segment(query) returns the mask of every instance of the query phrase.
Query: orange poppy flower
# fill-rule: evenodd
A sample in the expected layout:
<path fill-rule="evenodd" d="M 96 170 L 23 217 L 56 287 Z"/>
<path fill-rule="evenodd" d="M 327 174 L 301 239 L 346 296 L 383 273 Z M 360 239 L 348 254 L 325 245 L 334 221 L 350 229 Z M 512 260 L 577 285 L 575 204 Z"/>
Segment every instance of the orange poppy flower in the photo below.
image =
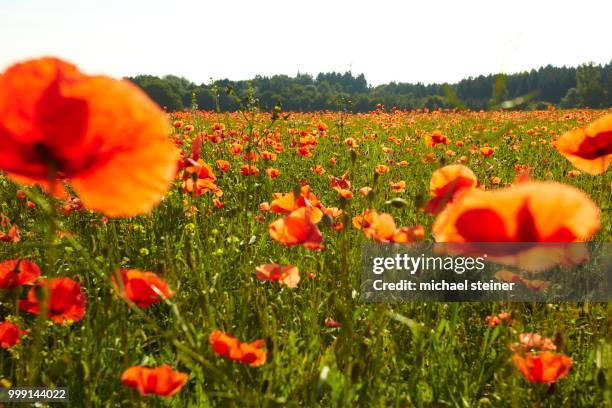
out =
<path fill-rule="evenodd" d="M 47 305 L 47 310 L 48 316 L 55 323 L 61 324 L 67 321 L 80 321 L 85 315 L 87 300 L 78 282 L 66 277 L 61 277 L 42 280 L 34 287 L 29 290 L 26 300 L 19 300 L 19 309 L 29 313 L 40 314 L 40 304 L 37 296 L 38 288 L 46 287 L 48 292 Z"/>
<path fill-rule="evenodd" d="M 328 207 L 323 210 L 324 214 L 328 215 L 333 218 L 336 218 L 344 214 L 344 211 L 341 209 L 334 207 Z"/>
<path fill-rule="evenodd" d="M 502 312 L 497 315 L 493 315 L 485 317 L 485 322 L 492 328 L 496 327 L 497 326 L 502 323 L 509 325 L 512 323 L 512 319 L 511 315 L 507 312 Z"/>
<path fill-rule="evenodd" d="M 363 196 L 368 196 L 373 189 L 370 187 L 366 186 L 359 189 L 359 193 Z"/>
<path fill-rule="evenodd" d="M 0 214 L 0 242 L 11 242 L 15 243 L 20 241 L 21 239 L 20 235 L 20 231 L 16 224 L 11 224 L 10 218 Z M 4 232 L 5 229 L 8 232 Z"/>
<path fill-rule="evenodd" d="M 354 138 L 350 137 L 344 140 L 344 143 L 348 146 L 352 148 L 354 148 L 358 147 L 358 143 L 357 142 Z"/>
<path fill-rule="evenodd" d="M 449 206 L 436 219 L 433 226 L 433 233 L 437 242 L 578 242 L 588 240 L 600 228 L 600 210 L 587 195 L 574 187 L 554 182 L 525 182 L 510 188 L 488 191 L 473 189 Z"/>
<path fill-rule="evenodd" d="M 217 160 L 215 164 L 216 164 L 216 166 L 219 170 L 224 172 L 229 170 L 231 168 L 231 164 L 228 161 L 224 160 Z"/>
<path fill-rule="evenodd" d="M 254 176 L 259 176 L 260 172 L 258 168 L 252 165 L 245 165 L 241 166 L 241 173 L 245 176 L 253 175 Z"/>
<path fill-rule="evenodd" d="M 148 368 L 140 366 L 133 366 L 126 369 L 121 376 L 121 380 L 124 385 L 131 388 L 137 389 L 142 396 L 145 396 L 153 394 L 166 397 L 172 396 L 179 392 L 184 385 L 188 378 L 188 374 L 173 370 L 169 365 L 164 365 L 154 368 Z"/>
<path fill-rule="evenodd" d="M 492 155 L 494 151 L 494 149 L 488 146 L 484 146 L 479 149 L 481 153 L 484 157 L 488 157 Z"/>
<path fill-rule="evenodd" d="M 33 284 L 40 275 L 41 272 L 38 266 L 34 263 L 30 261 L 21 259 L 16 259 L 14 260 L 8 260 L 0 263 L 0 289 L 12 289 L 19 286 Z"/>
<path fill-rule="evenodd" d="M 331 187 L 333 188 L 350 189 L 351 185 L 350 181 L 348 180 L 347 179 L 348 173 L 344 173 L 341 177 L 337 177 L 330 175 L 328 178 Z"/>
<path fill-rule="evenodd" d="M 432 175 L 430 182 L 430 192 L 433 198 L 426 204 L 427 211 L 431 214 L 438 213 L 450 202 L 456 197 L 458 193 L 467 189 L 471 189 L 477 186 L 478 182 L 476 175 L 467 167 L 460 164 L 453 164 L 437 169 Z"/>
<path fill-rule="evenodd" d="M 557 150 L 577 168 L 590 174 L 597 175 L 605 172 L 612 162 L 612 114 L 608 114 L 594 122 L 584 128 L 575 129 L 566 133 L 558 139 L 555 146 Z"/>
<path fill-rule="evenodd" d="M 263 160 L 275 161 L 277 160 L 277 156 L 276 153 L 269 152 L 267 151 L 263 151 L 261 155 Z"/>
<path fill-rule="evenodd" d="M 123 296 L 142 308 L 148 307 L 164 299 L 172 297 L 174 293 L 170 291 L 166 283 L 162 280 L 153 272 L 142 272 L 138 270 L 128 269 L 121 269 L 120 274 L 124 291 Z M 112 279 L 114 286 L 118 291 L 120 288 L 113 275 Z"/>
<path fill-rule="evenodd" d="M 300 280 L 300 275 L 297 267 L 293 265 L 265 264 L 256 267 L 256 275 L 259 280 L 264 281 L 269 281 L 278 282 L 285 285 L 290 288 L 296 288 Z"/>
<path fill-rule="evenodd" d="M 268 168 L 267 170 L 266 168 L 266 173 L 270 178 L 274 179 L 280 176 L 280 174 L 281 174 L 279 170 L 274 168 Z"/>
<path fill-rule="evenodd" d="M 253 151 L 249 152 L 251 153 L 245 153 L 243 156 L 243 161 L 249 162 L 252 163 L 257 162 L 259 159 L 259 155 L 257 152 Z"/>
<path fill-rule="evenodd" d="M 232 143 L 231 147 L 230 148 L 231 152 L 233 155 L 237 155 L 241 153 L 243 151 L 243 147 L 241 144 L 237 143 Z"/>
<path fill-rule="evenodd" d="M 572 366 L 572 361 L 570 357 L 562 354 L 557 354 L 546 351 L 535 355 L 530 354 L 524 357 L 519 354 L 514 354 L 512 358 L 515 364 L 525 378 L 532 383 L 541 383 L 550 384 L 567 375 Z"/>
<path fill-rule="evenodd" d="M 282 194 L 275 194 L 273 200 L 270 205 L 270 211 L 278 213 L 290 213 L 302 207 L 308 207 L 313 209 L 313 218 L 315 223 L 319 222 L 322 215 L 320 208 L 324 208 L 316 195 L 311 190 L 310 186 L 306 185 L 300 188 L 300 193 L 296 200 L 293 192 Z"/>
<path fill-rule="evenodd" d="M 389 173 L 389 167 L 385 165 L 380 164 L 375 167 L 375 172 L 379 174 Z"/>
<path fill-rule="evenodd" d="M 8 321 L 4 321 L 0 323 L 0 346 L 5 349 L 7 349 L 19 343 L 21 337 L 25 335 L 29 331 L 19 329 L 19 327 L 13 323 Z"/>
<path fill-rule="evenodd" d="M 425 140 L 426 145 L 430 147 L 434 147 L 439 144 L 447 145 L 451 142 L 449 138 L 445 135 L 444 135 L 438 130 L 434 130 L 431 135 L 427 136 Z"/>
<path fill-rule="evenodd" d="M 263 339 L 248 343 L 239 341 L 236 337 L 231 336 L 221 331 L 214 330 L 209 337 L 209 342 L 214 352 L 219 355 L 241 363 L 249 365 L 253 367 L 258 367 L 264 364 L 267 358 L 267 352 L 261 348 L 265 345 Z"/>
<path fill-rule="evenodd" d="M 325 171 L 325 169 L 320 165 L 316 165 L 316 166 L 312 168 L 312 171 L 317 174 L 320 175 L 322 175 Z"/>
<path fill-rule="evenodd" d="M 183 192 L 189 193 L 196 197 L 210 191 L 218 197 L 222 196 L 223 194 L 222 190 L 215 184 L 216 177 L 212 168 L 200 158 L 196 161 L 189 158 L 185 161 L 187 165 L 182 172 L 182 183 L 181 188 Z"/>
<path fill-rule="evenodd" d="M 337 192 L 339 197 L 343 198 L 348 200 L 353 198 L 353 195 L 351 191 L 347 189 L 344 189 L 340 187 L 334 187 L 334 188 Z"/>
<path fill-rule="evenodd" d="M 323 238 L 316 224 L 322 217 L 322 211 L 309 207 L 301 207 L 291 213 L 282 219 L 277 220 L 270 224 L 268 229 L 271 237 L 275 240 L 289 246 L 294 246 L 302 243 L 307 249 L 322 249 L 322 244 Z M 315 211 L 318 210 L 318 216 Z"/>
<path fill-rule="evenodd" d="M 406 183 L 404 180 L 400 180 L 399 182 L 390 182 L 391 189 L 395 192 L 397 193 L 401 193 L 405 191 Z"/>
<path fill-rule="evenodd" d="M 367 210 L 361 216 L 353 217 L 353 225 L 362 229 L 367 238 L 374 239 L 379 242 L 409 243 L 421 238 L 423 231 L 421 226 L 397 228 L 393 218 L 390 214 L 384 213 L 378 213 L 373 210 Z"/>
<path fill-rule="evenodd" d="M 167 115 L 136 86 L 128 81 L 119 81 L 101 76 L 87 76 L 78 71 L 76 67 L 57 59 L 45 58 L 14 65 L 0 75 L 0 166 L 16 181 L 25 184 L 39 184 L 47 190 L 56 187 L 51 193 L 60 195 L 63 191 L 56 181 L 64 180 L 69 182 L 86 207 L 100 211 L 109 216 L 130 216 L 149 212 L 160 200 L 169 187 L 176 172 L 177 152 L 168 137 L 169 127 Z M 56 180 L 49 180 L 49 175 L 54 173 Z"/>
<path fill-rule="evenodd" d="M 530 182 L 526 181 L 509 188 L 490 191 L 473 189 L 465 193 L 437 216 L 432 228 L 433 234 L 437 242 L 460 243 L 444 246 L 448 251 L 462 253 L 471 252 L 482 253 L 477 244 L 471 245 L 465 243 L 509 242 L 529 244 L 507 248 L 489 248 L 489 260 L 509 265 L 513 265 L 532 272 L 540 272 L 558 264 L 569 266 L 581 263 L 588 259 L 588 253 L 585 247 L 577 244 L 569 245 L 563 243 L 587 241 L 600 229 L 600 210 L 592 200 L 581 191 L 573 187 L 554 182 Z"/>

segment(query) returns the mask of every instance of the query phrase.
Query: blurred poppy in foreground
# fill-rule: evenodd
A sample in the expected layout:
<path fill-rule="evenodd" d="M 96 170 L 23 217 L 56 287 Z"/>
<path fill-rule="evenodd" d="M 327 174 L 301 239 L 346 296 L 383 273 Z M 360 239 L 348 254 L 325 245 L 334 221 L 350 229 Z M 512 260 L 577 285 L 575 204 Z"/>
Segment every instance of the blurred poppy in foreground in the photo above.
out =
<path fill-rule="evenodd" d="M 595 175 L 603 173 L 606 171 L 612 162 L 612 114 L 608 114 L 594 122 L 584 128 L 577 128 L 566 133 L 555 142 L 556 149 L 572 163 L 577 168 L 590 174 Z"/>
<path fill-rule="evenodd" d="M 524 182 L 513 187 L 492 191 L 473 190 L 437 218 L 434 227 L 434 233 L 439 241 L 454 242 L 462 241 L 471 242 L 583 242 L 592 237 L 600 228 L 600 209 L 585 193 L 574 187 L 554 182 Z"/>
<path fill-rule="evenodd" d="M 293 246 L 301 244 L 308 249 L 322 249 L 323 236 L 315 223 L 321 219 L 322 211 L 318 209 L 309 207 L 301 207 L 291 213 L 285 217 L 277 220 L 270 224 L 268 228 L 270 236 L 275 240 L 288 246 Z"/>
<path fill-rule="evenodd" d="M 27 333 L 27 330 L 21 330 L 18 326 L 11 322 L 4 321 L 0 323 L 0 346 L 5 349 L 7 349 L 19 343 L 21 337 Z"/>
<path fill-rule="evenodd" d="M 541 383 L 550 384 L 567 375 L 572 366 L 572 360 L 568 356 L 561 354 L 557 354 L 547 351 L 535 355 L 529 354 L 524 357 L 519 354 L 514 354 L 512 358 L 515 364 L 525 378 L 532 383 Z"/>
<path fill-rule="evenodd" d="M 584 261 L 588 256 L 580 245 L 556 244 L 547 245 L 543 243 L 559 243 L 582 242 L 591 238 L 600 229 L 600 211 L 596 204 L 583 192 L 571 186 L 553 182 L 523 182 L 513 187 L 490 191 L 484 191 L 473 189 L 463 195 L 439 214 L 433 225 L 433 234 L 437 242 L 456 243 L 533 243 L 525 246 L 516 245 L 496 249 L 505 251 L 497 254 L 508 256 L 499 262 L 511 265 L 516 265 L 534 272 L 543 270 L 557 264 L 572 265 Z M 460 249 L 469 245 L 447 245 L 447 249 Z M 492 251 L 497 248 L 487 248 Z"/>
<path fill-rule="evenodd" d="M 478 181 L 476 175 L 467 167 L 460 164 L 455 164 L 442 167 L 436 170 L 432 175 L 430 182 L 430 194 L 434 197 L 427 202 L 426 207 L 428 213 L 433 214 L 440 212 L 446 205 L 454 199 L 459 192 L 477 187 Z"/>
<path fill-rule="evenodd" d="M 214 330 L 209 337 L 209 341 L 212 348 L 215 353 L 223 357 L 229 358 L 230 360 L 235 361 L 255 367 L 261 366 L 266 362 L 267 354 L 262 348 L 265 344 L 263 338 L 250 343 L 241 342 L 237 338 L 220 331 Z"/>
<path fill-rule="evenodd" d="M 121 269 L 119 273 L 123 284 L 124 296 L 128 299 L 133 302 L 139 307 L 143 308 L 148 307 L 164 299 L 170 298 L 174 293 L 168 289 L 168 285 L 153 272 L 142 272 L 138 270 L 128 269 Z M 119 287 L 113 275 L 112 280 L 116 289 L 119 290 Z"/>
<path fill-rule="evenodd" d="M 60 181 L 68 181 L 86 207 L 100 211 L 109 216 L 130 216 L 149 212 L 161 199 L 175 175 L 177 155 L 168 137 L 169 129 L 167 116 L 144 92 L 127 80 L 118 81 L 104 76 L 87 76 L 78 71 L 75 66 L 54 58 L 43 58 L 14 65 L 6 70 L 0 79 L 0 168 L 16 181 L 25 184 L 39 184 L 54 195 L 63 195 Z"/>
<path fill-rule="evenodd" d="M 86 297 L 82 291 L 79 283 L 69 278 L 63 277 L 42 280 L 34 287 L 29 290 L 26 300 L 19 300 L 19 309 L 29 313 L 38 314 L 42 311 L 39 299 L 45 287 L 47 290 L 47 315 L 55 323 L 61 324 L 67 321 L 71 321 L 75 322 L 79 321 L 84 317 L 86 309 Z"/>
<path fill-rule="evenodd" d="M 148 368 L 140 366 L 133 366 L 126 369 L 121 376 L 121 381 L 128 387 L 137 389 L 141 395 L 146 396 L 152 394 L 167 397 L 172 396 L 179 392 L 184 385 L 188 378 L 187 374 L 177 371 L 172 370 L 171 366 L 165 365 L 155 368 Z"/>
<path fill-rule="evenodd" d="M 13 260 L 8 260 L 0 263 L 0 289 L 12 289 L 20 286 L 34 283 L 41 273 L 39 267 L 34 263 L 30 261 L 22 259 L 17 259 Z"/>
<path fill-rule="evenodd" d="M 256 267 L 256 275 L 259 280 L 264 281 L 269 281 L 278 282 L 285 285 L 290 288 L 296 288 L 300 280 L 300 276 L 298 268 L 293 265 L 265 264 Z"/>

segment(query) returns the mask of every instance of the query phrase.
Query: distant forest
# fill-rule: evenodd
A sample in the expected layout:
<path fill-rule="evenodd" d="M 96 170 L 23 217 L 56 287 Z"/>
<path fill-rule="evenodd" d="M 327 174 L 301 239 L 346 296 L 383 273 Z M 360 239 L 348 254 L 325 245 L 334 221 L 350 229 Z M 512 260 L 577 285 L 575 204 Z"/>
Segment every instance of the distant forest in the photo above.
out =
<path fill-rule="evenodd" d="M 555 67 L 551 65 L 527 72 L 471 77 L 454 84 L 389 83 L 377 86 L 370 86 L 363 74 L 355 76 L 350 72 L 340 73 L 321 73 L 316 76 L 298 73 L 294 78 L 286 75 L 259 76 L 247 81 L 218 80 L 207 84 L 195 84 L 187 79 L 171 75 L 160 77 L 145 75 L 127 78 L 140 87 L 154 100 L 169 111 L 177 111 L 194 107 L 204 110 L 234 111 L 240 108 L 237 96 L 241 97 L 251 92 L 262 110 L 270 110 L 279 105 L 286 111 L 313 111 L 346 109 L 356 112 L 366 112 L 375 109 L 378 104 L 403 110 L 421 108 L 468 108 L 474 110 L 503 108 L 510 109 L 544 109 L 551 105 L 563 108 L 585 107 L 598 108 L 612 108 L 612 61 L 606 65 L 584 64 L 578 67 Z"/>

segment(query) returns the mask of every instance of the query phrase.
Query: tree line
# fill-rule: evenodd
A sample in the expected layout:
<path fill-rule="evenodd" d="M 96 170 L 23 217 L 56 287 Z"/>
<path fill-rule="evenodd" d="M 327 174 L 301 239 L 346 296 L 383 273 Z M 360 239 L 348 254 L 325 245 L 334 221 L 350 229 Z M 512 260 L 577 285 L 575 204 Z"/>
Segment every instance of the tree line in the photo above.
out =
<path fill-rule="evenodd" d="M 143 75 L 127 78 L 143 89 L 153 100 L 170 111 L 177 111 L 195 106 L 203 110 L 234 111 L 241 108 L 237 96 L 243 96 L 250 92 L 257 100 L 261 109 L 270 110 L 277 106 L 286 111 L 312 111 L 348 109 L 355 112 L 365 112 L 373 110 L 379 104 L 400 109 L 465 107 L 474 110 L 497 108 L 544 109 L 550 105 L 565 108 L 583 107 L 600 108 L 612 107 L 612 61 L 604 65 L 589 63 L 574 67 L 555 67 L 550 65 L 528 72 L 470 77 L 454 84 L 391 83 L 375 86 L 370 86 L 363 74 L 355 76 L 350 72 L 340 73 L 320 73 L 316 76 L 298 73 L 295 77 L 284 75 L 258 76 L 248 81 L 217 80 L 208 84 L 196 84 L 184 78 L 171 75 L 162 77 Z"/>

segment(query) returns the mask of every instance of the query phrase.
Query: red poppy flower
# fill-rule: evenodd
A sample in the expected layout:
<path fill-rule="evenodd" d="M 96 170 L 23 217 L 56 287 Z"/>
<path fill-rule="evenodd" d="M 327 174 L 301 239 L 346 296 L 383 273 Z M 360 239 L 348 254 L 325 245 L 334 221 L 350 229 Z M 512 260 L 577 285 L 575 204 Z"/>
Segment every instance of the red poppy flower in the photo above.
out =
<path fill-rule="evenodd" d="M 575 242 L 588 240 L 600 228 L 600 210 L 592 200 L 581 191 L 573 187 L 553 182 L 525 182 L 510 188 L 490 191 L 472 189 L 440 214 L 433 225 L 433 234 L 438 242 Z"/>
<path fill-rule="evenodd" d="M 318 209 L 323 208 L 323 206 L 317 196 L 311 190 L 310 186 L 306 185 L 300 188 L 300 193 L 296 200 L 293 192 L 284 194 L 278 193 L 274 195 L 274 198 L 270 205 L 270 211 L 277 213 L 290 213 L 300 208 L 305 207 L 313 208 L 313 215 L 316 223 L 318 222 L 322 216 L 322 212 Z"/>
<path fill-rule="evenodd" d="M 290 288 L 296 288 L 300 280 L 299 272 L 297 267 L 293 265 L 265 264 L 256 267 L 256 274 L 258 279 L 264 281 L 271 281 L 278 282 L 285 285 Z"/>
<path fill-rule="evenodd" d="M 121 381 L 128 387 L 137 389 L 141 395 L 145 396 L 153 394 L 160 396 L 168 397 L 177 394 L 188 379 L 188 375 L 178 371 L 174 371 L 169 365 L 164 365 L 154 368 L 148 368 L 140 366 L 133 366 L 126 369 L 121 376 Z"/>
<path fill-rule="evenodd" d="M 26 334 L 28 330 L 21 330 L 18 326 L 11 322 L 5 321 L 0 323 L 0 346 L 5 349 L 7 349 L 19 343 L 20 342 L 20 338 Z"/>
<path fill-rule="evenodd" d="M 130 216 L 148 212 L 162 197 L 174 177 L 176 166 L 176 152 L 168 137 L 169 129 L 166 114 L 137 87 L 128 81 L 119 81 L 101 76 L 87 76 L 78 71 L 76 67 L 57 59 L 45 58 L 14 65 L 0 77 L 0 165 L 14 180 L 27 184 L 37 183 L 48 189 L 52 186 L 48 176 L 54 172 L 58 180 L 68 180 L 88 208 L 99 210 L 110 216 Z M 57 188 L 53 193 L 61 194 Z"/>
<path fill-rule="evenodd" d="M 514 354 L 512 358 L 515 364 L 525 378 L 529 381 L 535 383 L 543 383 L 550 384 L 567 375 L 572 366 L 572 360 L 567 356 L 546 351 L 535 355 L 530 354 L 524 357 L 519 354 Z"/>
<path fill-rule="evenodd" d="M 131 269 L 121 269 L 120 274 L 123 284 L 124 292 L 124 296 L 138 306 L 142 308 L 148 307 L 164 299 L 170 298 L 174 293 L 168 289 L 168 285 L 154 273 L 150 272 L 143 272 Z M 112 279 L 116 289 L 120 289 L 113 275 Z"/>
<path fill-rule="evenodd" d="M 231 164 L 228 161 L 224 160 L 217 160 L 216 162 L 216 166 L 219 170 L 224 172 L 229 170 L 231 168 Z"/>
<path fill-rule="evenodd" d="M 8 260 L 0 263 L 0 289 L 12 289 L 19 286 L 33 284 L 41 273 L 39 267 L 34 263 L 30 261 L 21 259 L 17 259 L 15 260 Z"/>
<path fill-rule="evenodd" d="M 480 148 L 480 150 L 481 154 L 485 157 L 488 157 L 492 155 L 494 151 L 494 149 L 488 146 L 484 146 Z"/>
<path fill-rule="evenodd" d="M 280 172 L 278 169 L 272 168 L 268 168 L 267 170 L 266 168 L 266 173 L 270 178 L 274 179 L 280 176 Z"/>
<path fill-rule="evenodd" d="M 389 171 L 389 167 L 385 165 L 380 164 L 375 167 L 375 171 L 377 174 L 381 174 L 388 173 Z"/>
<path fill-rule="evenodd" d="M 401 193 L 405 191 L 406 183 L 404 180 L 400 180 L 399 182 L 390 182 L 391 189 L 395 192 L 397 193 Z"/>
<path fill-rule="evenodd" d="M 61 324 L 67 321 L 79 321 L 84 317 L 86 309 L 86 297 L 82 291 L 79 283 L 69 278 L 63 277 L 42 280 L 28 292 L 27 299 L 18 301 L 20 310 L 35 314 L 40 314 L 40 305 L 37 293 L 39 288 L 46 287 L 48 292 L 47 309 L 48 316 L 53 322 Z"/>
<path fill-rule="evenodd" d="M 477 186 L 478 182 L 476 175 L 467 167 L 460 164 L 456 164 L 443 167 L 435 171 L 432 175 L 430 182 L 430 192 L 433 198 L 429 200 L 426 206 L 427 210 L 431 215 L 439 212 L 461 192 L 473 188 Z"/>
<path fill-rule="evenodd" d="M 269 234 L 275 240 L 288 246 L 292 246 L 302 244 L 308 249 L 321 249 L 323 238 L 316 224 L 321 218 L 322 210 L 302 206 L 285 217 L 275 221 L 269 225 Z M 318 210 L 318 214 L 314 211 Z"/>
<path fill-rule="evenodd" d="M 427 136 L 425 140 L 426 145 L 430 147 L 434 147 L 439 144 L 447 145 L 451 142 L 449 138 L 445 135 L 444 135 L 438 130 L 434 130 L 431 135 Z"/>
<path fill-rule="evenodd" d="M 424 231 L 422 226 L 408 227 L 397 228 L 394 219 L 390 214 L 384 213 L 379 213 L 373 210 L 367 210 L 352 219 L 353 225 L 358 229 L 362 229 L 367 238 L 374 239 L 378 242 L 410 243 L 422 238 Z"/>
<path fill-rule="evenodd" d="M 199 196 L 207 192 L 212 192 L 218 197 L 222 196 L 223 192 L 215 183 L 216 177 L 214 172 L 210 166 L 201 159 L 195 160 L 188 158 L 183 161 L 186 165 L 184 169 L 181 173 L 181 177 L 183 181 L 181 187 L 183 192 L 191 193 L 194 196 Z"/>
<path fill-rule="evenodd" d="M 563 155 L 576 167 L 581 170 L 593 175 L 601 174 L 606 171 L 612 162 L 612 114 L 609 114 L 583 128 L 578 128 L 566 133 L 556 141 L 555 146 L 558 151 Z"/>
<path fill-rule="evenodd" d="M 509 325 L 512 323 L 512 319 L 511 315 L 507 312 L 501 312 L 500 314 L 487 316 L 484 321 L 492 328 L 496 327 L 497 326 L 502 323 Z"/>
<path fill-rule="evenodd" d="M 366 186 L 359 189 L 359 193 L 363 196 L 368 196 L 373 189 L 371 187 L 367 186 Z"/>
<path fill-rule="evenodd" d="M 215 330 L 210 334 L 209 341 L 214 352 L 219 355 L 241 363 L 256 367 L 263 365 L 266 361 L 267 357 L 267 353 L 262 348 L 265 344 L 262 339 L 249 343 L 245 343 L 240 341 L 236 338 L 218 330 Z"/>

